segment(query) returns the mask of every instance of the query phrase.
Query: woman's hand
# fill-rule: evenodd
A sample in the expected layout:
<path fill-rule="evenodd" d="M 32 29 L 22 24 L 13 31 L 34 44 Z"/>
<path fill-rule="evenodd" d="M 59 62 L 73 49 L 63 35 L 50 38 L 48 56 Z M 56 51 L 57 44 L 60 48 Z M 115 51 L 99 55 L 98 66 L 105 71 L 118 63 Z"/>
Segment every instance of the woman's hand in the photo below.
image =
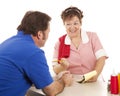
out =
<path fill-rule="evenodd" d="M 63 66 L 64 69 L 67 69 L 69 67 L 69 63 L 65 58 L 61 58 L 60 62 L 61 66 Z"/>

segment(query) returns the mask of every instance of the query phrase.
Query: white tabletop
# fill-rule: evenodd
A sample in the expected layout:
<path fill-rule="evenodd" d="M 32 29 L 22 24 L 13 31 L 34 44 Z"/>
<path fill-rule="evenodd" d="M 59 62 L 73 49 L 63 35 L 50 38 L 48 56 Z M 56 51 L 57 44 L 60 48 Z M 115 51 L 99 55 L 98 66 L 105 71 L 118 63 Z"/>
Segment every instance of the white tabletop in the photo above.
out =
<path fill-rule="evenodd" d="M 73 86 L 67 87 L 65 87 L 62 93 L 61 93 L 56 96 L 120 96 L 120 95 L 112 95 L 107 92 L 107 82 L 99 81 L 91 83 L 82 83 L 82 84 L 75 82 L 71 85 Z M 40 89 L 35 89 L 33 86 L 31 89 L 39 93 L 44 94 Z"/>
<path fill-rule="evenodd" d="M 102 81 L 96 81 L 98 82 L 90 83 L 83 83 L 81 84 L 76 82 L 75 81 L 71 87 L 65 87 L 64 91 L 58 95 L 56 96 L 108 96 L 107 93 L 107 85 L 105 84 L 108 84 Z"/>

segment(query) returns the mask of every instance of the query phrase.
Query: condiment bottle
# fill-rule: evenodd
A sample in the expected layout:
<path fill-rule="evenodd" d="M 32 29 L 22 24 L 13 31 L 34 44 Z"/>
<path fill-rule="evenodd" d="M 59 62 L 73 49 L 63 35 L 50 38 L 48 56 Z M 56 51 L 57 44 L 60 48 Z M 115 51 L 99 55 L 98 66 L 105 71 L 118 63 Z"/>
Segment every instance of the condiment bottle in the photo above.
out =
<path fill-rule="evenodd" d="M 114 70 L 112 76 L 111 74 L 110 85 L 110 90 L 111 94 L 118 94 L 118 77 L 115 73 Z"/>
<path fill-rule="evenodd" d="M 120 95 L 120 73 L 118 73 L 118 92 Z"/>

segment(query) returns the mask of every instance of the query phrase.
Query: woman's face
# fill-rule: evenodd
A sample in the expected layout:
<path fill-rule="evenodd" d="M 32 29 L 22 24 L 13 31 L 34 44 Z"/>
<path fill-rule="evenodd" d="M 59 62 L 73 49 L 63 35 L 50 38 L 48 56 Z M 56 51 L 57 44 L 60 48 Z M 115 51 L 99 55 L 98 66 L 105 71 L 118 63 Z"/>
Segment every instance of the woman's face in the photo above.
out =
<path fill-rule="evenodd" d="M 80 34 L 81 24 L 79 18 L 76 16 L 73 17 L 69 19 L 66 19 L 65 22 L 64 22 L 67 33 L 71 39 L 72 38 L 73 38 L 79 35 Z"/>

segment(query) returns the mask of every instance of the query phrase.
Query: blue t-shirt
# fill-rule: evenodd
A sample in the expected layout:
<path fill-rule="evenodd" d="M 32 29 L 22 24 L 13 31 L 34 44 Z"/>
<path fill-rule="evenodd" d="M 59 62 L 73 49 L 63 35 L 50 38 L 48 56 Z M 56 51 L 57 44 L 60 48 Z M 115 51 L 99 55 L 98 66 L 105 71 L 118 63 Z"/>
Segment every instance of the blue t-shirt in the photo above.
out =
<path fill-rule="evenodd" d="M 26 92 L 31 85 L 33 84 L 37 87 L 35 88 L 41 89 L 50 84 L 54 81 L 53 80 L 50 74 L 49 69 L 45 56 L 44 51 L 36 46 L 31 36 L 29 35 L 24 35 L 22 31 L 18 31 L 17 35 L 14 36 L 8 39 L 1 44 L 0 45 L 0 96 L 25 96 Z"/>

